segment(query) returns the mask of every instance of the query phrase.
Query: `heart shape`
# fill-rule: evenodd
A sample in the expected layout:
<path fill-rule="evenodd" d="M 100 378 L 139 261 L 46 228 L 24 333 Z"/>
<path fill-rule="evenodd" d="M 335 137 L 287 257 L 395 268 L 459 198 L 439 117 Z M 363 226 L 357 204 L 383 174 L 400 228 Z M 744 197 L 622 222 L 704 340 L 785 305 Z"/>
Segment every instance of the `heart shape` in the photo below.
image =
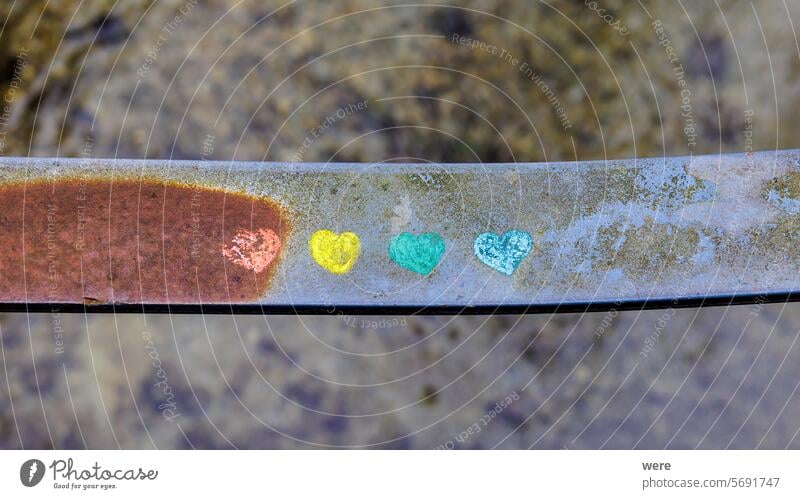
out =
<path fill-rule="evenodd" d="M 511 230 L 500 236 L 493 233 L 482 233 L 475 239 L 473 247 L 475 256 L 483 263 L 493 269 L 506 275 L 512 275 L 521 262 L 529 253 L 533 246 L 533 239 L 531 235 L 523 231 Z"/>
<path fill-rule="evenodd" d="M 229 245 L 225 245 L 222 251 L 223 255 L 232 262 L 254 272 L 259 273 L 267 269 L 272 261 L 276 258 L 280 251 L 281 243 L 279 236 L 273 231 L 269 229 L 259 229 L 253 232 L 243 229 L 238 232 Z"/>
<path fill-rule="evenodd" d="M 351 232 L 345 232 L 337 234 L 329 230 L 322 229 L 315 232 L 308 241 L 311 256 L 316 263 L 328 271 L 334 274 L 346 274 L 350 270 L 357 260 L 360 250 L 360 241 L 358 236 Z"/>
<path fill-rule="evenodd" d="M 390 243 L 388 251 L 390 259 L 401 267 L 421 275 L 428 275 L 433 271 L 439 262 L 445 250 L 445 243 L 438 233 L 424 233 L 417 236 L 404 232 L 394 237 Z"/>

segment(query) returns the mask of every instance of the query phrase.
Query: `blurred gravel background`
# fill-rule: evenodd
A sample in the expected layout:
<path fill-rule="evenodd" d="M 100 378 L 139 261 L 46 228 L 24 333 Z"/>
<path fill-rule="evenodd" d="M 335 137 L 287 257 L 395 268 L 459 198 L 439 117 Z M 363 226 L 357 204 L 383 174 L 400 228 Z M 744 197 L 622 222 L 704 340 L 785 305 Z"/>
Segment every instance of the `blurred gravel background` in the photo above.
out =
<path fill-rule="evenodd" d="M 4 1 L 0 5 L 0 111 L 0 152 L 5 155 L 312 161 L 546 161 L 727 152 L 799 147 L 794 119 L 800 111 L 800 52 L 793 22 L 800 21 L 800 4 L 786 0 L 648 1 L 467 2 L 408 6 L 395 2 L 141 1 Z M 517 317 L 296 317 L 21 314 L 0 315 L 0 448 L 273 448 L 369 446 L 395 448 L 771 448 L 800 447 L 800 396 L 799 304 L 723 308 Z M 497 46 L 497 52 L 453 44 L 453 34 Z M 307 138 L 329 115 L 337 118 L 319 137 Z M 367 109 L 338 117 L 336 111 L 364 101 Z M 543 76 L 538 84 L 519 69 L 523 62 Z M 689 89 L 692 129 L 681 106 Z M 655 29 L 658 21 L 668 34 L 667 44 Z M 670 48 L 685 72 L 677 75 Z"/>

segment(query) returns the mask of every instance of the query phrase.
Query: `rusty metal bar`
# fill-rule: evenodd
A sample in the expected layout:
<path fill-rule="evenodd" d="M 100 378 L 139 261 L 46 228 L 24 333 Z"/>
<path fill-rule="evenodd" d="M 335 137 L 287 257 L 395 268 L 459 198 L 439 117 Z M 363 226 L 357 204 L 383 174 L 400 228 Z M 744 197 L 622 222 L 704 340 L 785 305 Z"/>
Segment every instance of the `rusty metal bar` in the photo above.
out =
<path fill-rule="evenodd" d="M 0 258 L 0 307 L 7 310 L 59 310 L 294 313 L 416 313 L 539 312 L 710 305 L 797 299 L 800 260 L 800 150 L 747 154 L 534 164 L 347 164 L 16 158 L 0 159 L 0 239 L 5 252 Z"/>

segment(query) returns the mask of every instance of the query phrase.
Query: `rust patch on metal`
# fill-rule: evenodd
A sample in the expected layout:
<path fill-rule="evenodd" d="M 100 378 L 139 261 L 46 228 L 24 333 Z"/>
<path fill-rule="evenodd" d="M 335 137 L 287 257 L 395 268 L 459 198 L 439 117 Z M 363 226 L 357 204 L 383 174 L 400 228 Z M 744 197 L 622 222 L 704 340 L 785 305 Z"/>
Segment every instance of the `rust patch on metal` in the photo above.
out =
<path fill-rule="evenodd" d="M 152 180 L 60 179 L 54 182 L 44 180 L 24 183 L 10 183 L 0 187 L 0 302 L 66 302 L 92 304 L 117 303 L 190 304 L 209 303 L 239 303 L 259 301 L 267 290 L 290 228 L 283 210 L 274 202 L 237 193 Z"/>

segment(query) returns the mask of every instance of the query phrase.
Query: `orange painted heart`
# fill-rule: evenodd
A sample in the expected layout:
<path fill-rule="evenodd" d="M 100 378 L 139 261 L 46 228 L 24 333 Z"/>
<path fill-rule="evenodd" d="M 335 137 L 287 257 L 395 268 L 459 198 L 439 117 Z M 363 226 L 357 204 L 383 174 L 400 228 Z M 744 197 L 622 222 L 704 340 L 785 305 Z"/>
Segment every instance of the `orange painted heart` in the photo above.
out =
<path fill-rule="evenodd" d="M 255 231 L 240 230 L 229 245 L 223 246 L 222 254 L 233 263 L 258 273 L 264 271 L 277 256 L 280 252 L 281 242 L 277 234 L 269 229 L 259 229 Z"/>

